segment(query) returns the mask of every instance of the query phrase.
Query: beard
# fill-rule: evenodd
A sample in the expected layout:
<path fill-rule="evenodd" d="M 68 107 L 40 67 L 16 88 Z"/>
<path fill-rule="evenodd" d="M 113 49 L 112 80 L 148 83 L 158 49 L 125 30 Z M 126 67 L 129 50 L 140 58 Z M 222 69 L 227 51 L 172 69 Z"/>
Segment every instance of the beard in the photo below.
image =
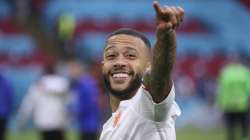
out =
<path fill-rule="evenodd" d="M 107 89 L 110 93 L 111 94 L 118 98 L 118 99 L 123 100 L 127 100 L 131 98 L 135 93 L 141 85 L 142 81 L 141 78 L 142 80 L 142 75 L 138 74 L 131 74 L 135 76 L 130 80 L 130 81 L 128 85 L 128 87 L 123 90 L 117 90 L 113 89 L 110 83 L 109 76 L 108 74 L 103 74 L 104 82 L 105 85 Z"/>

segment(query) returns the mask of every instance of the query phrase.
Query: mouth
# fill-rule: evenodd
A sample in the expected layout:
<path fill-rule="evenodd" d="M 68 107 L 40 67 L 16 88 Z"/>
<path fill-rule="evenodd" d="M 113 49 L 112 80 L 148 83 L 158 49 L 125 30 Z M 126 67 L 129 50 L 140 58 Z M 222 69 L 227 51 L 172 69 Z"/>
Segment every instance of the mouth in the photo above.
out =
<path fill-rule="evenodd" d="M 119 98 L 120 99 L 124 100 L 128 99 L 133 96 L 136 90 L 140 87 L 141 83 L 142 75 L 141 77 L 140 73 L 136 73 L 132 70 L 123 70 L 119 69 L 121 70 L 112 70 L 106 73 L 107 74 L 103 73 L 104 82 L 106 86 L 107 89 L 109 90 L 111 94 Z"/>
<path fill-rule="evenodd" d="M 116 73 L 112 73 L 111 76 L 111 77 L 114 82 L 114 83 L 121 84 L 129 80 L 130 76 L 131 75 L 127 72 L 114 72 Z"/>

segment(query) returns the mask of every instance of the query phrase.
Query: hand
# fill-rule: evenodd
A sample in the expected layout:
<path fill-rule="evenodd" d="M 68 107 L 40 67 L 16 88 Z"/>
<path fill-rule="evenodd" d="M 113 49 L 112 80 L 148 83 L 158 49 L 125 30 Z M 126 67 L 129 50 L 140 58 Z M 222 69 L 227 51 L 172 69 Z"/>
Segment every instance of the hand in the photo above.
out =
<path fill-rule="evenodd" d="M 177 28 L 183 20 L 184 15 L 184 11 L 183 8 L 179 7 L 173 7 L 165 6 L 161 7 L 158 2 L 159 1 L 154 1 L 153 4 L 156 14 L 156 22 L 157 30 L 158 34 L 164 34 L 169 32 Z"/>

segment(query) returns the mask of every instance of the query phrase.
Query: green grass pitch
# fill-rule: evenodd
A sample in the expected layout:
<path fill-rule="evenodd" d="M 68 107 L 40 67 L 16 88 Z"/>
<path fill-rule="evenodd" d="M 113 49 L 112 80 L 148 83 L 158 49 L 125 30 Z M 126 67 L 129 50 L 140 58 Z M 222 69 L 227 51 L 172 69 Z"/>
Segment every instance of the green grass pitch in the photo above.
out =
<path fill-rule="evenodd" d="M 182 129 L 177 129 L 177 140 L 215 140 L 225 140 L 225 134 L 224 134 L 222 129 L 216 128 L 218 129 L 213 129 L 203 130 L 192 128 L 184 128 Z M 27 132 L 17 133 L 10 133 L 7 138 L 7 140 L 39 140 L 39 136 L 37 132 L 33 131 L 25 131 Z M 67 133 L 67 140 L 77 140 L 77 137 L 76 132 L 71 132 Z"/>

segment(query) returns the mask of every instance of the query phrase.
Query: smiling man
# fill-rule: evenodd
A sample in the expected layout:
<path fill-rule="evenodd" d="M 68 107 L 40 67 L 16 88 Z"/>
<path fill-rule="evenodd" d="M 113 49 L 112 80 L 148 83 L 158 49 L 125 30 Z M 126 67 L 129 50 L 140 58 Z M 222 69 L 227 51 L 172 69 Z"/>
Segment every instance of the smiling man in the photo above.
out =
<path fill-rule="evenodd" d="M 110 119 L 104 124 L 100 139 L 101 140 L 175 140 L 175 120 L 180 114 L 180 109 L 174 100 L 175 96 L 174 86 L 171 79 L 171 72 L 175 61 L 176 49 L 176 43 L 175 30 L 183 20 L 184 10 L 179 7 L 160 7 L 157 1 L 153 3 L 156 13 L 156 34 L 157 40 L 154 48 L 151 51 L 151 46 L 149 41 L 143 34 L 131 29 L 121 29 L 114 32 L 108 37 L 105 49 L 104 48 L 103 69 L 104 80 L 107 88 L 110 92 L 110 102 L 113 113 Z"/>

